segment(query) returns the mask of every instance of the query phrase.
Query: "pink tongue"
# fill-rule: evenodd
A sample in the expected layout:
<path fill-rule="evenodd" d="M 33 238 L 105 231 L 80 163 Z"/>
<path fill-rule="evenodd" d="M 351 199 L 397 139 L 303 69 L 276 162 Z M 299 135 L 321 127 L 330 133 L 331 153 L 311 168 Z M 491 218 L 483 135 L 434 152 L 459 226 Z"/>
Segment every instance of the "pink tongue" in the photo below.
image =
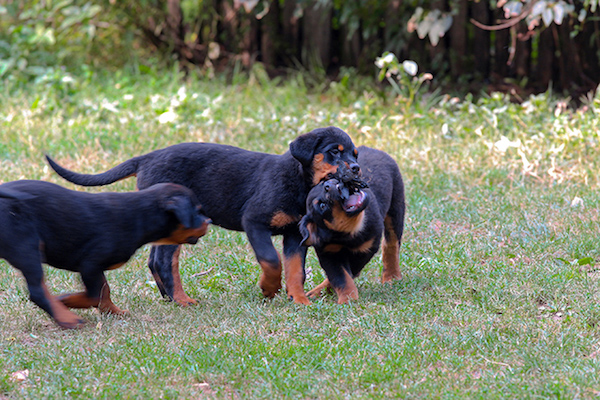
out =
<path fill-rule="evenodd" d="M 359 207 L 362 203 L 362 195 L 359 193 L 349 196 L 349 197 L 345 204 L 346 209 Z"/>

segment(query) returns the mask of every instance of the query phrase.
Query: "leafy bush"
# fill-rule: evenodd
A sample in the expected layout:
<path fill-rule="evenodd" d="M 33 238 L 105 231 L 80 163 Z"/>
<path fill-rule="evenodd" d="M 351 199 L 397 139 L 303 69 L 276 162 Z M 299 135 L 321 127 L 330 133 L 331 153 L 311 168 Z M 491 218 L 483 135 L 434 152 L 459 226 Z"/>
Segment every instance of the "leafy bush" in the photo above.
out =
<path fill-rule="evenodd" d="M 90 1 L 73 0 L 55 1 L 28 0 L 21 2 L 9 2 L 0 6 L 0 78 L 23 82 L 32 80 L 40 81 L 61 79 L 67 75 L 67 71 L 85 71 L 86 67 L 101 60 L 104 65 L 110 65 L 118 62 L 119 47 L 123 42 L 123 38 L 116 37 L 120 30 L 117 25 L 110 22 L 111 14 L 100 5 Z"/>

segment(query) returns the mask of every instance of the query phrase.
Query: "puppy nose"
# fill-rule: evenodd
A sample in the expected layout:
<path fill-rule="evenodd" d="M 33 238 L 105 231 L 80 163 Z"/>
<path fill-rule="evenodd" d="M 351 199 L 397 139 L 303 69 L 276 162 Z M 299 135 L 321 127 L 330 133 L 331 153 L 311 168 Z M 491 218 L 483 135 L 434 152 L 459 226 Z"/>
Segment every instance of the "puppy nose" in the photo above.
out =
<path fill-rule="evenodd" d="M 350 169 L 353 174 L 358 174 L 360 171 L 360 167 L 357 163 L 354 163 L 350 164 Z"/>

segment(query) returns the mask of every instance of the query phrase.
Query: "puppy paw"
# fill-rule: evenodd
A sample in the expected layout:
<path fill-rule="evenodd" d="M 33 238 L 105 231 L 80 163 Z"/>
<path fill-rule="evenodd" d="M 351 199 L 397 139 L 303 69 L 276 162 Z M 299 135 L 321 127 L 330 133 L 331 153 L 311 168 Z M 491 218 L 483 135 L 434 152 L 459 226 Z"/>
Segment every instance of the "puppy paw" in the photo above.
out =
<path fill-rule="evenodd" d="M 56 322 L 61 328 L 66 329 L 79 329 L 83 327 L 83 326 L 88 322 L 84 320 L 79 318 L 76 318 L 72 320 L 56 320 Z"/>
<path fill-rule="evenodd" d="M 198 301 L 186 295 L 182 295 L 184 296 L 175 296 L 173 300 L 174 301 L 179 305 L 184 307 L 187 306 L 195 305 L 199 302 Z"/>
<path fill-rule="evenodd" d="M 268 279 L 262 274 L 259 282 L 259 286 L 261 290 L 263 295 L 268 298 L 272 298 L 278 293 L 282 286 L 280 280 Z"/>
<path fill-rule="evenodd" d="M 313 303 L 308 299 L 306 295 L 302 294 L 300 295 L 289 295 L 289 299 L 293 301 L 294 301 L 295 304 L 310 305 Z"/>
<path fill-rule="evenodd" d="M 402 278 L 402 274 L 398 271 L 398 272 L 391 273 L 387 273 L 386 275 L 385 271 L 381 279 L 382 283 L 388 283 L 390 284 L 397 280 L 399 280 Z"/>

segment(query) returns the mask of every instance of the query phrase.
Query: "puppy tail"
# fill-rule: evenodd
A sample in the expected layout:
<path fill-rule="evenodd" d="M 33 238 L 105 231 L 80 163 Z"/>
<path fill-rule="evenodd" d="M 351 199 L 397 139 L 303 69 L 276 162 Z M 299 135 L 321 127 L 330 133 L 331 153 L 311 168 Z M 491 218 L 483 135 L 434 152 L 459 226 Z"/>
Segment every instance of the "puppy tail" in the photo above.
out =
<path fill-rule="evenodd" d="M 45 155 L 47 161 L 52 169 L 59 175 L 67 181 L 83 186 L 104 186 L 132 176 L 136 176 L 138 168 L 139 161 L 137 157 L 126 161 L 119 165 L 105 172 L 98 174 L 84 174 L 71 171 L 59 165 L 50 156 Z"/>

